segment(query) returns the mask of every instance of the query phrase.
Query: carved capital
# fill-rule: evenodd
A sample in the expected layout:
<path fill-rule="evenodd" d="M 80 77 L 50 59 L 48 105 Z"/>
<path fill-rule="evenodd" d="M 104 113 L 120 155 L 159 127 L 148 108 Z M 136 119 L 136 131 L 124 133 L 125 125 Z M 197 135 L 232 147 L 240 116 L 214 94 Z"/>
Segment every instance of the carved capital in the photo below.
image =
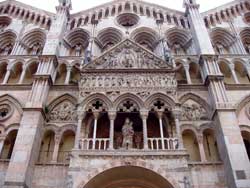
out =
<path fill-rule="evenodd" d="M 6 137 L 4 136 L 0 136 L 0 142 L 4 142 L 4 141 Z"/>
<path fill-rule="evenodd" d="M 94 111 L 93 114 L 96 121 L 99 117 L 100 115 L 100 112 L 98 111 Z"/>
<path fill-rule="evenodd" d="M 198 135 L 197 136 L 197 140 L 199 144 L 203 144 L 203 136 L 204 135 L 200 134 Z"/>
<path fill-rule="evenodd" d="M 144 110 L 140 111 L 141 118 L 143 119 L 147 119 L 148 117 L 149 111 L 147 110 Z"/>
<path fill-rule="evenodd" d="M 55 144 L 59 145 L 60 143 L 61 136 L 58 132 L 56 135 L 55 133 Z"/>
<path fill-rule="evenodd" d="M 182 112 L 181 108 L 175 108 L 172 112 L 173 115 L 175 119 L 180 119 L 182 114 Z"/>
<path fill-rule="evenodd" d="M 162 119 L 163 115 L 164 115 L 164 111 L 159 110 L 159 111 L 156 112 L 158 116 L 158 118 Z"/>
<path fill-rule="evenodd" d="M 117 115 L 116 111 L 108 111 L 108 115 L 110 120 L 115 120 L 115 119 Z"/>

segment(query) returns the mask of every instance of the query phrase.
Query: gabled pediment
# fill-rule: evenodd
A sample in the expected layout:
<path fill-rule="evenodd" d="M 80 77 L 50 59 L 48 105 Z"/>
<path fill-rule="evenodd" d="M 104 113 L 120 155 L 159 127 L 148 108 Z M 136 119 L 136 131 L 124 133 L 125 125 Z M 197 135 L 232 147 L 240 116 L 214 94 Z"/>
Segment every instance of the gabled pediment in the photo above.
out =
<path fill-rule="evenodd" d="M 87 64 L 85 68 L 90 69 L 172 69 L 172 66 L 162 59 L 154 54 L 154 53 L 148 50 L 142 46 L 129 39 L 126 39 L 121 42 L 115 46 L 105 52 L 99 57 L 93 60 L 91 63 Z"/>

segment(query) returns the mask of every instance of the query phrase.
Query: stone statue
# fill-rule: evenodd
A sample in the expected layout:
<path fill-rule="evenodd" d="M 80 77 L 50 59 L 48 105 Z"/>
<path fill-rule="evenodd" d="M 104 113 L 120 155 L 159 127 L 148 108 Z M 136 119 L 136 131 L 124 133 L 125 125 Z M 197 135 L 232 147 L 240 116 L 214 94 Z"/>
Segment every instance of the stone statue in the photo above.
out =
<path fill-rule="evenodd" d="M 133 125 L 132 127 L 133 123 L 129 120 L 131 119 L 127 118 L 125 120 L 124 126 L 123 124 L 122 131 L 123 139 L 122 148 L 129 149 L 133 148 L 133 138 L 134 134 Z"/>

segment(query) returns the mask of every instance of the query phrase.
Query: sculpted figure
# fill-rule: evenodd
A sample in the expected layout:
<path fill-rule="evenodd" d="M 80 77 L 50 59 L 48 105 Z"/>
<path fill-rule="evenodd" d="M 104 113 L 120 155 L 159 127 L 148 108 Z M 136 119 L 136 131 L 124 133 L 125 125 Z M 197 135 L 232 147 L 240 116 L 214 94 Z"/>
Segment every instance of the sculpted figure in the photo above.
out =
<path fill-rule="evenodd" d="M 129 120 L 131 119 L 127 118 L 125 120 L 124 126 L 123 124 L 122 131 L 123 139 L 122 148 L 129 149 L 133 148 L 133 138 L 134 134 L 133 125 L 132 127 L 133 123 Z"/>

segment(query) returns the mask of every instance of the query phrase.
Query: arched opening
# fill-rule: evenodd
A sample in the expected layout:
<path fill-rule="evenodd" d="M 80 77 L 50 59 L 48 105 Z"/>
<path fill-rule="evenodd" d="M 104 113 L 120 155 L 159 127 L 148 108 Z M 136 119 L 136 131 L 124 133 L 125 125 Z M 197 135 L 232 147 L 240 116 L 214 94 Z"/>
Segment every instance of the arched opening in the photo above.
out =
<path fill-rule="evenodd" d="M 114 46 L 115 45 L 122 41 L 122 33 L 118 30 L 114 28 L 109 28 L 105 29 L 99 32 L 99 35 L 98 33 L 97 38 L 101 44 L 102 51 L 103 50 L 107 50 Z"/>
<path fill-rule="evenodd" d="M 224 82 L 227 84 L 235 84 L 235 82 L 233 78 L 232 73 L 230 69 L 228 64 L 225 62 L 223 61 L 219 63 L 219 66 L 220 70 L 224 76 Z"/>
<path fill-rule="evenodd" d="M 157 43 L 159 39 L 158 35 L 153 30 L 149 28 L 144 27 L 136 30 L 131 34 L 131 38 L 136 42 L 146 48 L 151 51 L 154 51 L 157 45 Z"/>
<path fill-rule="evenodd" d="M 237 61 L 235 63 L 235 71 L 237 78 L 239 82 L 239 83 L 244 84 L 249 84 L 249 79 L 246 68 L 244 66 L 241 62 Z"/>
<path fill-rule="evenodd" d="M 74 56 L 79 56 L 83 55 L 86 48 L 88 47 L 89 43 L 89 37 L 90 39 L 89 33 L 85 30 L 80 28 L 76 28 L 78 29 L 75 29 L 68 34 L 67 34 L 65 38 L 65 42 L 68 44 L 69 48 L 69 55 Z M 86 17 L 85 21 L 87 19 Z"/>
<path fill-rule="evenodd" d="M 78 68 L 74 67 L 73 66 L 71 73 L 71 75 L 69 83 L 72 84 L 77 85 L 79 80 L 80 80 L 80 72 Z"/>
<path fill-rule="evenodd" d="M 203 143 L 206 157 L 207 161 L 218 161 L 220 160 L 219 156 L 219 152 L 218 151 L 216 139 L 214 133 L 214 131 L 210 129 L 208 129 L 203 132 Z"/>
<path fill-rule="evenodd" d="M 202 80 L 200 72 L 200 68 L 198 64 L 196 63 L 191 62 L 190 65 L 189 71 L 190 73 L 191 80 L 193 84 L 197 84 L 202 83 Z"/>
<path fill-rule="evenodd" d="M 5 31 L 7 32 L 2 32 L 0 35 L 1 40 L 0 41 L 0 55 L 4 55 L 6 56 L 11 54 L 12 50 L 16 40 L 16 35 L 15 33 L 10 31 Z"/>
<path fill-rule="evenodd" d="M 4 144 L 1 154 L 1 159 L 10 159 L 12 154 L 15 143 L 15 142 L 17 135 L 18 130 L 11 130 L 13 131 L 9 132 L 4 142 Z"/>
<path fill-rule="evenodd" d="M 155 188 L 173 188 L 173 186 L 164 178 L 160 175 L 150 170 L 144 168 L 132 166 L 125 166 L 123 167 L 118 167 L 107 170 L 99 174 L 90 180 L 83 188 L 98 188 L 102 187 L 107 188 L 148 188 L 150 187 Z"/>
<path fill-rule="evenodd" d="M 247 53 L 250 53 L 250 28 L 245 28 L 247 29 L 243 29 L 240 33 L 240 36 L 243 44 Z M 250 12 L 247 13 L 248 17 L 248 23 L 250 23 Z"/>
<path fill-rule="evenodd" d="M 184 67 L 182 63 L 176 62 L 176 66 L 179 67 L 180 67 L 176 73 L 176 77 L 178 84 L 187 84 L 187 81 Z"/>
<path fill-rule="evenodd" d="M 186 148 L 189 155 L 190 156 L 189 160 L 192 161 L 201 161 L 201 157 L 200 156 L 198 143 L 195 133 L 191 130 L 184 130 L 182 134 L 184 147 Z"/>
<path fill-rule="evenodd" d="M 25 76 L 23 82 L 25 84 L 31 84 L 33 81 L 33 76 L 36 72 L 38 67 L 38 62 L 34 62 L 30 63 L 26 69 Z"/>
<path fill-rule="evenodd" d="M 250 132 L 244 131 L 241 132 L 242 135 L 246 150 L 249 160 L 250 160 Z"/>
<path fill-rule="evenodd" d="M 71 150 L 72 150 L 74 146 L 75 134 L 72 130 L 69 130 L 65 132 L 64 133 L 62 136 L 59 148 L 58 155 L 58 162 L 61 163 L 69 163 L 70 156 Z"/>
<path fill-rule="evenodd" d="M 114 122 L 114 132 L 115 130 L 114 139 L 114 148 L 117 149 L 142 149 L 143 147 L 143 131 L 142 120 L 140 116 L 138 104 L 132 100 L 128 99 L 126 99 L 118 105 L 116 118 Z"/>
<path fill-rule="evenodd" d="M 2 83 L 4 79 L 7 69 L 7 63 L 3 62 L 5 63 L 1 63 L 0 66 L 0 83 Z"/>
<path fill-rule="evenodd" d="M 51 162 L 53 154 L 55 143 L 55 133 L 53 131 L 49 130 L 50 131 L 46 131 L 44 135 L 43 139 L 41 143 L 39 155 L 38 162 L 41 163 L 47 163 Z"/>
<path fill-rule="evenodd" d="M 222 28 L 216 28 L 211 32 L 211 36 L 213 44 L 215 49 L 218 54 L 222 54 L 235 53 L 234 48 L 233 50 L 234 42 L 234 36 L 226 30 Z"/>
<path fill-rule="evenodd" d="M 18 83 L 19 80 L 22 72 L 23 70 L 23 64 L 20 62 L 17 63 L 12 67 L 10 76 L 8 82 L 10 84 L 14 84 Z"/>
<path fill-rule="evenodd" d="M 168 42 L 170 48 L 173 54 L 179 55 L 183 55 L 187 53 L 192 45 L 192 40 L 191 34 L 184 29 L 176 28 L 172 28 L 174 29 L 169 29 L 166 33 L 166 38 Z"/>
<path fill-rule="evenodd" d="M 38 29 L 34 29 L 34 30 L 30 32 L 24 36 L 21 42 L 23 44 L 22 47 L 26 52 L 26 54 L 20 54 L 23 55 L 38 55 L 42 53 L 43 49 L 46 39 L 46 35 L 43 30 Z"/>
<path fill-rule="evenodd" d="M 91 139 L 93 139 L 92 138 L 96 140 L 95 146 L 93 146 L 93 143 L 90 143 L 90 147 L 96 149 L 107 149 L 109 144 L 109 142 L 105 142 L 104 140 L 108 140 L 109 138 L 109 129 L 110 123 L 108 115 L 108 113 L 103 111 L 104 112 L 100 112 L 97 118 L 97 122 L 96 131 L 95 133 L 95 128 L 94 115 L 91 111 L 89 115 L 93 117 L 90 117 L 92 121 L 91 122 L 89 125 L 88 131 L 88 138 Z"/>
<path fill-rule="evenodd" d="M 61 64 L 58 69 L 55 82 L 56 85 L 61 85 L 65 83 L 66 76 L 67 72 L 67 69 L 65 64 Z"/>

